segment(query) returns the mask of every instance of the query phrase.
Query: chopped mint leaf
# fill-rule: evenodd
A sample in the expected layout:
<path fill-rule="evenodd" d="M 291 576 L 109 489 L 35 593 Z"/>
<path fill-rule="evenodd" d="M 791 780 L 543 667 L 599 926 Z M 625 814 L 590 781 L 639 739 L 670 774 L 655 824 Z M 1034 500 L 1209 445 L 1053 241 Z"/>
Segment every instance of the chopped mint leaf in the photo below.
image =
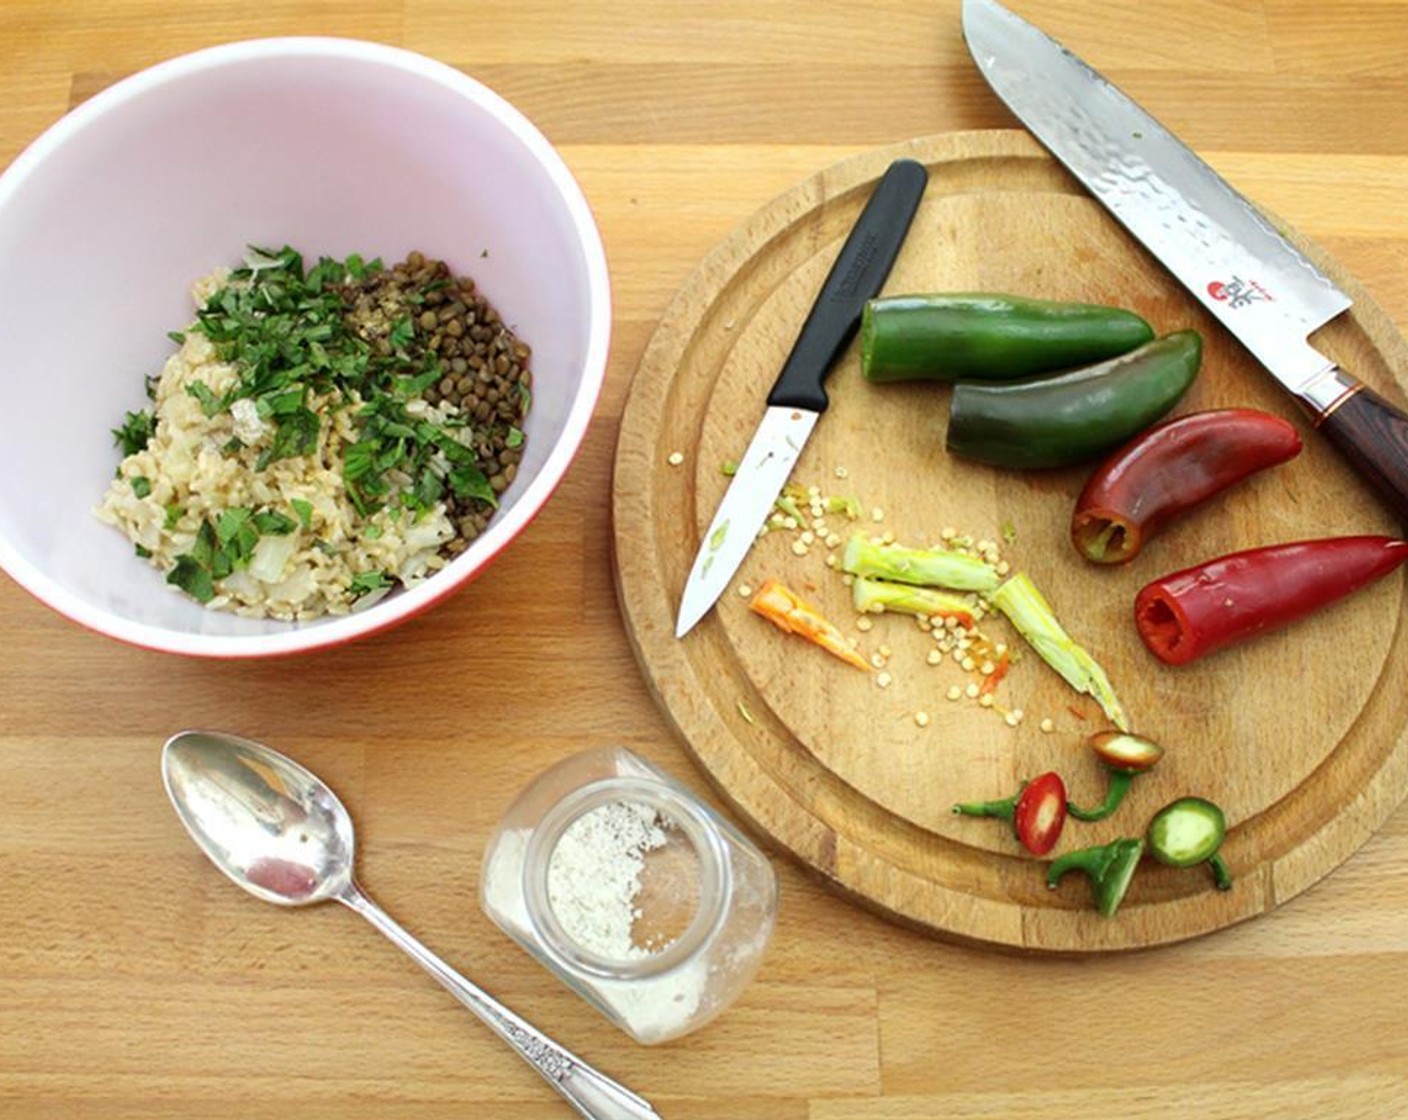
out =
<path fill-rule="evenodd" d="M 186 385 L 186 393 L 196 399 L 200 404 L 203 414 L 208 418 L 215 416 L 226 405 L 221 398 L 217 398 L 208 385 L 201 381 L 192 381 Z"/>
<path fill-rule="evenodd" d="M 138 476 L 131 479 L 131 488 L 135 496 L 139 499 L 144 499 L 149 496 L 152 490 L 152 485 L 150 480 L 143 476 Z"/>
<path fill-rule="evenodd" d="M 253 521 L 254 528 L 262 535 L 280 536 L 290 534 L 298 524 L 293 519 L 274 510 L 264 510 L 254 515 Z"/>
<path fill-rule="evenodd" d="M 405 351 L 415 339 L 415 333 L 413 325 L 409 317 L 404 317 L 395 321 L 389 333 L 388 340 L 395 351 Z"/>
<path fill-rule="evenodd" d="M 153 413 L 146 411 L 130 411 L 125 414 L 123 425 L 112 430 L 115 442 L 122 450 L 124 457 L 132 455 L 145 449 L 154 433 L 155 419 Z"/>
<path fill-rule="evenodd" d="M 371 571 L 360 573 L 353 577 L 348 588 L 354 593 L 361 594 L 391 586 L 392 580 L 382 571 Z"/>
<path fill-rule="evenodd" d="M 214 596 L 213 580 L 208 569 L 200 565 L 190 554 L 179 556 L 175 565 L 167 576 L 167 582 L 181 589 L 201 603 L 208 603 Z"/>

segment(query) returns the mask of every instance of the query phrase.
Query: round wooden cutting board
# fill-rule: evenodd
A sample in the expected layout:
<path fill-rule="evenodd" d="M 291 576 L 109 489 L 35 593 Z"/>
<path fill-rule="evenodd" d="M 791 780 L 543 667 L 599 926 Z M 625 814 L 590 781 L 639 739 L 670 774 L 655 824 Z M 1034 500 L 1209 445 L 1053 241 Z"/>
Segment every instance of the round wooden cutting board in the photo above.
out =
<path fill-rule="evenodd" d="M 757 212 L 707 257 L 668 309 L 643 357 L 624 415 L 615 468 L 614 525 L 618 591 L 627 628 L 656 698 L 720 793 L 762 832 L 850 895 L 896 918 L 952 937 L 1030 950 L 1089 952 L 1152 946 L 1206 933 L 1267 911 L 1313 884 L 1359 846 L 1408 792 L 1405 587 L 1401 572 L 1293 627 L 1179 670 L 1161 666 L 1139 643 L 1130 609 L 1136 590 L 1158 575 L 1234 550 L 1311 537 L 1398 531 L 1391 519 L 1253 360 L 1025 133 L 992 132 L 930 137 L 850 159 L 819 174 Z M 992 708 L 948 692 L 978 679 L 950 657 L 930 665 L 935 639 L 911 618 L 887 613 L 863 628 L 823 539 L 801 553 L 798 531 L 774 530 L 756 543 L 720 604 L 682 642 L 672 635 L 677 606 L 694 553 L 728 483 L 722 464 L 741 457 L 773 380 L 841 243 L 886 165 L 906 155 L 930 168 L 929 187 L 885 292 L 995 291 L 1132 307 L 1162 333 L 1195 326 L 1205 337 L 1203 372 L 1176 412 L 1237 405 L 1263 408 L 1301 423 L 1306 445 L 1298 459 L 1239 485 L 1155 541 L 1125 569 L 1090 567 L 1068 544 L 1070 509 L 1091 467 L 1028 474 L 961 462 L 943 451 L 949 390 L 937 384 L 872 385 L 862 380 L 854 344 L 827 382 L 832 401 L 792 475 L 795 483 L 859 500 L 862 516 L 828 515 L 825 535 L 865 531 L 919 546 L 937 544 L 944 529 L 996 543 L 1009 566 L 1031 575 L 1071 634 L 1105 666 L 1138 731 L 1166 745 L 1167 758 L 1104 823 L 1069 822 L 1056 853 L 1143 832 L 1152 813 L 1175 797 L 1196 793 L 1222 805 L 1231 828 L 1223 851 L 1236 885 L 1217 893 L 1205 868 L 1176 871 L 1145 861 L 1115 918 L 1097 916 L 1082 875 L 1048 892 L 1041 862 L 1023 852 L 1004 823 L 952 815 L 954 801 L 1009 796 L 1023 779 L 1056 768 L 1080 803 L 1100 800 L 1105 780 L 1083 740 L 1106 725 L 1098 708 L 1027 651 L 996 688 Z M 1317 333 L 1315 344 L 1373 387 L 1402 400 L 1408 350 L 1384 314 L 1334 264 L 1302 245 L 1354 299 L 1354 310 Z M 884 674 L 860 672 L 751 613 L 740 591 L 773 577 L 795 589 L 884 664 Z M 980 628 L 1021 655 L 1024 645 L 1003 619 L 991 616 Z"/>

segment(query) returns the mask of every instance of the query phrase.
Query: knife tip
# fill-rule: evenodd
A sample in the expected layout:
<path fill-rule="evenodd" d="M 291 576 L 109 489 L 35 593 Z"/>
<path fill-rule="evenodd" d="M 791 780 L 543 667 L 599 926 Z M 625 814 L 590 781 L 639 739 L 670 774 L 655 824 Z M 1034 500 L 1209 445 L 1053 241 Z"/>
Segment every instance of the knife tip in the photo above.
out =
<path fill-rule="evenodd" d="M 682 611 L 676 623 L 675 630 L 675 635 L 676 639 L 681 639 L 691 631 L 698 621 L 700 616 L 689 617 Z"/>

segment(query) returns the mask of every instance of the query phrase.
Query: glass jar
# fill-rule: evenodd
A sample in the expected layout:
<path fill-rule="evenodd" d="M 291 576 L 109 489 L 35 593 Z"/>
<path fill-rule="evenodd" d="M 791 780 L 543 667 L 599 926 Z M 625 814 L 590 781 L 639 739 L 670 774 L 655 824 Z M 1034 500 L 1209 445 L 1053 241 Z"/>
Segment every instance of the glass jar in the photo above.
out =
<path fill-rule="evenodd" d="M 774 870 L 759 850 L 739 831 L 670 776 L 625 748 L 598 748 L 571 757 L 545 771 L 516 798 L 492 836 L 484 856 L 480 893 L 482 908 L 499 927 L 622 1030 L 646 1045 L 663 1042 L 703 1026 L 733 1001 L 756 972 L 774 926 L 777 892 Z"/>

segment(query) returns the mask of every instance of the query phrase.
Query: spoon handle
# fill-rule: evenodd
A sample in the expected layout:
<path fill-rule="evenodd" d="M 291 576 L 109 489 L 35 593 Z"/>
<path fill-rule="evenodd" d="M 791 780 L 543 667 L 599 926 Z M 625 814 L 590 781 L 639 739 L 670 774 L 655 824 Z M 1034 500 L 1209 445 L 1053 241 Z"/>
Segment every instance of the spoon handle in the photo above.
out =
<path fill-rule="evenodd" d="M 361 915 L 400 948 L 510 1046 L 583 1116 L 591 1120 L 662 1120 L 648 1103 L 547 1037 L 538 1030 L 457 972 L 391 918 L 354 883 L 336 898 Z"/>

